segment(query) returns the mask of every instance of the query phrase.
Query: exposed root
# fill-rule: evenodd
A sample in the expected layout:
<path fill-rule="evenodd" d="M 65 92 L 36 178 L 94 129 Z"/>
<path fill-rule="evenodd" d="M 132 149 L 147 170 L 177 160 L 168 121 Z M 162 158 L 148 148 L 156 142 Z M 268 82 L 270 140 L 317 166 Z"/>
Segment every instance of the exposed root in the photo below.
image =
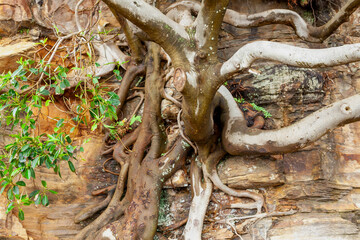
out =
<path fill-rule="evenodd" d="M 89 218 L 99 211 L 107 207 L 110 202 L 112 197 L 114 193 L 114 189 L 110 191 L 109 192 L 107 196 L 102 202 L 91 205 L 82 210 L 75 216 L 74 221 L 75 223 L 79 223 Z"/>
<path fill-rule="evenodd" d="M 253 203 L 239 204 L 232 204 L 231 203 L 230 208 L 238 208 L 253 209 L 257 209 L 257 214 L 261 213 L 261 209 L 264 203 L 264 199 L 262 195 L 260 194 L 255 193 L 243 190 L 237 190 L 230 188 L 221 182 L 216 170 L 209 174 L 205 168 L 203 168 L 204 173 L 209 177 L 216 187 L 220 189 L 222 191 L 232 196 L 239 197 L 244 197 L 253 199 L 255 202 Z"/>
<path fill-rule="evenodd" d="M 192 201 L 188 217 L 188 220 L 183 234 L 185 240 L 200 240 L 201 238 L 202 229 L 207 207 L 209 203 L 212 192 L 212 184 L 208 177 L 204 175 L 204 182 L 205 183 L 201 184 L 201 180 L 194 170 L 194 168 L 201 170 L 199 166 L 195 165 L 197 163 L 191 162 L 193 163 L 192 172 L 192 179 L 194 179 L 197 186 L 192 185 L 194 195 Z"/>
<path fill-rule="evenodd" d="M 108 187 L 96 190 L 91 193 L 93 195 L 91 196 L 96 196 L 107 193 L 115 189 L 116 185 L 115 183 L 114 185 L 108 186 Z"/>
<path fill-rule="evenodd" d="M 137 113 L 143 103 L 144 99 L 144 93 L 140 91 L 136 91 L 133 95 L 127 98 L 127 100 L 128 100 L 135 97 L 140 97 L 140 101 L 139 102 L 135 108 L 132 114 L 131 115 L 130 119 Z"/>
<path fill-rule="evenodd" d="M 161 91 L 162 97 L 170 101 L 176 105 L 177 107 L 181 108 L 181 103 L 173 97 L 167 94 L 164 90 L 163 88 Z"/>
<path fill-rule="evenodd" d="M 288 216 L 297 213 L 297 211 L 293 210 L 289 210 L 291 211 L 283 212 L 278 212 L 264 213 L 253 215 L 237 217 L 222 219 L 215 222 L 226 224 L 232 227 L 236 235 L 240 237 L 241 238 L 240 234 L 237 233 L 240 232 L 247 232 L 243 230 L 245 229 L 245 228 L 264 218 L 271 217 Z M 233 221 L 238 221 L 241 220 L 245 220 L 244 222 L 240 224 L 235 227 Z"/>
<path fill-rule="evenodd" d="M 188 217 L 184 218 L 184 219 L 169 226 L 162 228 L 161 227 L 161 231 L 172 231 L 177 229 L 187 223 L 188 219 Z"/>
<path fill-rule="evenodd" d="M 104 212 L 102 212 L 100 216 L 94 220 L 94 221 L 84 228 L 77 234 L 75 239 L 81 240 L 84 239 L 92 239 L 93 234 L 107 224 L 118 219 L 122 214 L 123 216 L 126 206 L 127 208 L 128 203 L 126 199 L 120 201 L 123 194 L 127 176 L 129 164 L 130 163 L 126 162 L 121 166 L 121 169 L 116 188 L 115 187 L 115 192 L 112 198 Z M 81 211 L 82 216 L 91 216 L 94 211 L 89 209 L 88 212 Z M 75 221 L 82 219 L 78 214 Z"/>
<path fill-rule="evenodd" d="M 183 130 L 182 131 L 182 126 L 180 116 L 181 118 L 182 109 L 181 109 L 178 114 L 177 119 L 178 124 L 179 128 L 180 134 L 185 141 L 194 149 L 194 154 L 197 155 L 198 151 L 196 146 L 185 136 Z"/>
<path fill-rule="evenodd" d="M 111 174 L 119 176 L 119 173 L 116 173 L 111 171 L 107 169 L 106 169 L 105 165 L 108 161 L 114 159 L 112 157 L 107 159 L 103 162 L 102 167 L 103 171 L 107 172 Z"/>
<path fill-rule="evenodd" d="M 139 128 L 136 128 L 133 132 L 129 133 L 126 135 L 121 139 L 119 139 L 118 143 L 114 145 L 110 148 L 102 152 L 102 156 L 103 155 L 109 154 L 113 152 L 113 158 L 120 163 L 121 160 L 117 157 L 121 157 L 125 158 L 127 154 L 123 151 L 128 150 L 129 150 L 128 147 L 133 144 L 136 140 L 138 136 L 139 132 Z"/>

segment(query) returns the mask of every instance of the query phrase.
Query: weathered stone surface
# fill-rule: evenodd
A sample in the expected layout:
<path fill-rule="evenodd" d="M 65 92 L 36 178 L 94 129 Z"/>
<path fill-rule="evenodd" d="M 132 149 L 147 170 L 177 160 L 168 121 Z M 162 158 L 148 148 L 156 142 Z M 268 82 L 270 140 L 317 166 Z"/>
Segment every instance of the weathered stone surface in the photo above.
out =
<path fill-rule="evenodd" d="M 12 43 L 0 44 L 0 73 L 17 70 L 19 64 L 15 63 L 28 52 L 34 49 L 35 45 L 35 43 L 34 42 L 26 41 L 21 41 L 13 44 Z"/>
<path fill-rule="evenodd" d="M 29 6 L 29 2 L 26 0 L 0 0 L 0 35 L 3 35 L 12 34 L 16 33 L 20 24 L 24 24 L 24 22 L 28 22 L 32 19 L 32 15 L 31 10 Z"/>
<path fill-rule="evenodd" d="M 243 87 L 247 90 L 244 91 L 246 97 L 251 101 L 255 101 L 259 104 L 266 104 L 273 103 L 277 101 L 286 102 L 289 104 L 299 103 L 300 102 L 304 104 L 321 101 L 324 95 L 323 87 L 324 81 L 322 77 L 318 71 L 308 69 L 291 67 L 292 66 L 280 65 L 273 66 L 268 66 L 258 69 L 261 74 L 256 75 L 249 81 L 244 81 Z"/>
<path fill-rule="evenodd" d="M 337 240 L 352 240 L 359 239 L 360 235 L 358 227 L 352 222 L 342 218 L 339 214 L 310 213 L 308 214 L 297 214 L 293 216 L 284 217 L 271 228 L 268 234 L 270 240 L 290 240 L 288 239 L 297 240 L 330 240 L 328 239 Z"/>
<path fill-rule="evenodd" d="M 257 157 L 259 158 L 249 157 L 234 156 L 228 158 L 224 161 L 218 165 L 218 173 L 221 180 L 230 187 L 242 189 L 267 187 L 280 185 L 284 183 L 283 167 L 280 162 L 272 158 L 265 158 Z"/>
<path fill-rule="evenodd" d="M 299 181 L 307 181 L 316 180 L 321 177 L 321 156 L 318 150 L 312 150 L 310 151 L 301 151 L 289 154 L 284 154 L 283 163 L 285 176 L 288 183 Z"/>

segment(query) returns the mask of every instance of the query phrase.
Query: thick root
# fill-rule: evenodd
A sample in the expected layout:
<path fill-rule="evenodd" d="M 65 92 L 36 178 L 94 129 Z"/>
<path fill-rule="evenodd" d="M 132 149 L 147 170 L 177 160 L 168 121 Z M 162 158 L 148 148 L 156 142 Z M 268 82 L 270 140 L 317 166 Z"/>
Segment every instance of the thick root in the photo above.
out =
<path fill-rule="evenodd" d="M 75 216 L 74 221 L 75 223 L 79 223 L 89 218 L 94 215 L 94 214 L 107 207 L 109 204 L 114 193 L 114 190 L 113 190 L 109 192 L 107 196 L 102 202 L 94 204 L 85 208 L 79 213 Z"/>
<path fill-rule="evenodd" d="M 208 204 L 209 204 L 213 186 L 211 182 L 206 175 L 204 177 L 204 183 L 202 186 L 200 175 L 195 173 L 195 171 L 192 171 L 192 179 L 194 179 L 192 186 L 194 195 L 192 201 L 190 209 L 187 223 L 185 227 L 184 234 L 184 240 L 201 240 L 201 236 L 203 225 L 204 220 Z M 196 180 L 197 184 L 194 184 Z M 198 166 L 195 167 L 199 168 Z"/>

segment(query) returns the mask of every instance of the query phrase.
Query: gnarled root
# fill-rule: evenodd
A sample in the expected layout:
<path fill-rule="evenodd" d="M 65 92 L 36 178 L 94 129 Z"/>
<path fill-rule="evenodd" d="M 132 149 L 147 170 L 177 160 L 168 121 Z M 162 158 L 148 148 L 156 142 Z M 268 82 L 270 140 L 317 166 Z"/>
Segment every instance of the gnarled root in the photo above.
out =
<path fill-rule="evenodd" d="M 74 221 L 75 223 L 79 223 L 89 218 L 99 211 L 107 207 L 110 202 L 112 197 L 114 193 L 114 189 L 110 191 L 109 191 L 107 196 L 102 202 L 98 203 L 96 203 L 87 207 L 75 216 Z"/>
<path fill-rule="evenodd" d="M 93 234 L 101 228 L 110 222 L 117 220 L 124 212 L 128 204 L 127 200 L 124 198 L 121 202 L 121 197 L 123 194 L 129 166 L 128 162 L 125 162 L 121 167 L 121 169 L 117 184 L 114 195 L 108 205 L 105 211 L 95 220 L 83 229 L 77 234 L 75 239 L 93 239 Z M 91 216 L 95 213 L 95 209 L 88 209 L 87 213 L 84 210 L 76 216 L 75 221 L 79 222 Z"/>

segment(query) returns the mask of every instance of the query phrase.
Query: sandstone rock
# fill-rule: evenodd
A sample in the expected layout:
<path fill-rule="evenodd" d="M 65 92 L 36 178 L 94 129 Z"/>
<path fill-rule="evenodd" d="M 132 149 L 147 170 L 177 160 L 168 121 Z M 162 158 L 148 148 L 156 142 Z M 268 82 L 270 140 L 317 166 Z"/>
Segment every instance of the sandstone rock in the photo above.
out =
<path fill-rule="evenodd" d="M 13 34 L 17 32 L 20 24 L 24 24 L 25 22 L 29 22 L 32 18 L 31 10 L 29 6 L 29 4 L 27 0 L 0 0 L 0 35 L 4 35 Z"/>
<path fill-rule="evenodd" d="M 276 161 L 272 158 L 250 157 L 233 156 L 228 158 L 224 161 L 218 165 L 218 173 L 221 180 L 230 187 L 243 189 L 252 188 L 259 188 L 264 187 L 275 186 L 283 184 L 284 182 L 283 168 L 280 162 Z"/>
<path fill-rule="evenodd" d="M 19 64 L 15 63 L 28 52 L 34 49 L 35 45 L 35 43 L 33 42 L 21 41 L 13 44 L 8 44 L 1 46 L 0 47 L 0 73 L 17 70 Z"/>
<path fill-rule="evenodd" d="M 310 213 L 308 214 L 297 214 L 293 216 L 284 217 L 277 223 L 271 229 L 268 234 L 270 240 L 290 240 L 288 239 L 297 240 L 330 240 L 328 239 L 337 240 L 352 240 L 359 239 L 360 235 L 359 230 L 355 224 L 345 219 L 341 218 L 339 214 Z"/>

